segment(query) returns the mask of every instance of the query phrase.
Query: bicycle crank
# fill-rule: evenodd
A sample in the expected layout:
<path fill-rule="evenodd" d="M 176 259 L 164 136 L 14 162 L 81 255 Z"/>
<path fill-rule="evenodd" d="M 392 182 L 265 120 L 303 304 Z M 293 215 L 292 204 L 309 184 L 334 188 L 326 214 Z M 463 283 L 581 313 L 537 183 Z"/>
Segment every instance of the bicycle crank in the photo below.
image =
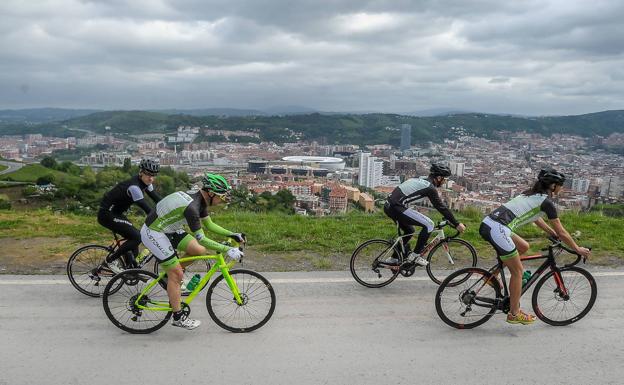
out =
<path fill-rule="evenodd" d="M 416 266 L 415 264 L 411 262 L 406 262 L 408 263 L 403 264 L 400 269 L 400 274 L 404 276 L 404 277 L 408 277 L 412 276 L 415 272 Z"/>

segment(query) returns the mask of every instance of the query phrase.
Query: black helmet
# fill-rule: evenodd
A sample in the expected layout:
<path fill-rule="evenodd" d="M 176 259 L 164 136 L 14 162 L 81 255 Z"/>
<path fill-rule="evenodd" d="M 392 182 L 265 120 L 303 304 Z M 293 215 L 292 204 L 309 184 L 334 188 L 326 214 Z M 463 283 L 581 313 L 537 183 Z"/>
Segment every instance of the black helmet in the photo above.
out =
<path fill-rule="evenodd" d="M 538 180 L 544 184 L 547 185 L 554 183 L 558 185 L 563 185 L 565 181 L 565 174 L 558 172 L 552 168 L 546 168 L 539 171 Z"/>
<path fill-rule="evenodd" d="M 158 174 L 158 173 L 160 169 L 159 161 L 155 159 L 154 159 L 145 158 L 140 161 L 139 168 L 142 171 L 146 171 L 154 175 Z"/>
<path fill-rule="evenodd" d="M 441 164 L 433 163 L 430 168 L 430 175 L 434 177 L 441 176 L 443 177 L 447 177 L 451 175 L 451 171 L 449 167 L 446 165 Z"/>

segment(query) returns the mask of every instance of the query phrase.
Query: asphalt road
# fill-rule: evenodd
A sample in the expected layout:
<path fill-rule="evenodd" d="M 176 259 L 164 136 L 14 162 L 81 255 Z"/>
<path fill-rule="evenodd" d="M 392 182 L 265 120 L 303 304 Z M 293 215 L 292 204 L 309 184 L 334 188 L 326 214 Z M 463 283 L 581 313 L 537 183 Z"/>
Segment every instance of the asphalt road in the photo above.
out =
<path fill-rule="evenodd" d="M 0 171 L 0 175 L 5 174 L 16 171 L 23 167 L 24 165 L 25 164 L 14 162 L 4 161 L 0 160 L 0 165 L 3 165 L 8 167 L 8 168 L 2 171 Z"/>
<path fill-rule="evenodd" d="M 202 294 L 192 305 L 192 314 L 204 322 L 197 330 L 187 331 L 167 326 L 150 335 L 129 335 L 116 328 L 105 316 L 100 300 L 83 296 L 72 288 L 63 276 L 0 276 L 0 384 L 165 384 L 442 384 L 622 384 L 624 375 L 624 271 L 599 271 L 596 275 L 599 293 L 597 302 L 590 314 L 575 325 L 555 328 L 538 321 L 532 326 L 507 325 L 502 314 L 474 330 L 455 330 L 442 323 L 435 312 L 433 301 L 436 286 L 422 275 L 400 279 L 384 289 L 367 289 L 353 282 L 347 272 L 325 273 L 266 273 L 274 285 L 278 299 L 275 315 L 263 328 L 249 334 L 233 334 L 219 328 L 209 317 Z M 524 298 L 523 308 L 530 309 L 529 298 Z"/>

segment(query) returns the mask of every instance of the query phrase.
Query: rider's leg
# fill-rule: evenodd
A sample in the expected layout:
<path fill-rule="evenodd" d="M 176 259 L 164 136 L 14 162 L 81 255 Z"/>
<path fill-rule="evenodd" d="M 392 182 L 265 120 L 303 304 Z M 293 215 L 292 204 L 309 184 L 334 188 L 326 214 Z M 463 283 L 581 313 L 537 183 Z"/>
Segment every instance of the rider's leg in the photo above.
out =
<path fill-rule="evenodd" d="M 510 298 L 510 311 L 513 316 L 519 313 L 520 307 L 520 299 L 522 287 L 522 282 L 523 266 L 519 256 L 517 254 L 511 258 L 503 259 L 503 263 L 509 270 L 511 275 L 509 284 Z"/>
<path fill-rule="evenodd" d="M 421 227 L 414 250 L 415 254 L 420 254 L 424 248 L 426 244 L 430 234 L 434 230 L 435 226 L 433 221 L 425 215 L 413 209 L 408 208 L 403 211 L 399 217 L 399 223 L 408 225 L 413 226 L 417 226 Z"/>
<path fill-rule="evenodd" d="M 127 240 L 120 245 L 117 250 L 106 258 L 106 262 L 111 262 L 122 256 L 126 255 L 126 253 L 131 252 L 135 257 L 138 253 L 138 247 L 141 242 L 141 235 L 138 229 L 135 228 L 128 220 L 125 216 L 116 216 L 114 215 L 110 217 L 106 227 L 119 234 Z M 126 260 L 126 262 L 131 264 L 135 261 Z"/>
<path fill-rule="evenodd" d="M 513 232 L 511 235 L 512 240 L 515 245 L 517 250 L 520 255 L 523 255 L 529 250 L 530 246 L 528 242 Z"/>

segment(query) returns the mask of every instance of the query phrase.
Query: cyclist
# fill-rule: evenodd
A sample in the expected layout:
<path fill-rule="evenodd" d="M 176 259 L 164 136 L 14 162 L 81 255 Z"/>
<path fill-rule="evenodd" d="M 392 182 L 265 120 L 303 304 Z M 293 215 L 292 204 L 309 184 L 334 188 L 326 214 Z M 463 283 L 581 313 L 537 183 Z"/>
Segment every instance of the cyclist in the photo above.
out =
<path fill-rule="evenodd" d="M 225 245 L 214 241 L 206 237 L 202 225 L 208 230 L 219 235 L 230 237 L 241 243 L 245 241 L 243 234 L 227 230 L 214 223 L 209 216 L 208 207 L 214 206 L 227 201 L 231 187 L 223 176 L 209 173 L 205 173 L 202 179 L 202 188 L 194 192 L 175 192 L 162 199 L 147 217 L 145 223 L 141 229 L 141 238 L 145 246 L 155 255 L 162 267 L 167 273 L 167 292 L 173 312 L 173 318 L 172 325 L 190 330 L 199 326 L 201 322 L 187 317 L 181 310 L 181 284 L 183 277 L 183 267 L 179 262 L 175 248 L 179 251 L 184 251 L 189 255 L 205 255 L 208 248 L 225 254 L 232 259 L 239 260 L 243 255 L 239 248 Z M 182 228 L 187 224 L 192 234 L 186 233 Z"/>
<path fill-rule="evenodd" d="M 124 237 L 126 241 L 113 253 L 106 258 L 107 267 L 115 273 L 119 273 L 121 269 L 116 263 L 119 256 L 127 256 L 127 265 L 134 266 L 134 257 L 138 255 L 138 247 L 141 241 L 140 231 L 132 225 L 125 214 L 132 204 L 136 204 L 147 214 L 151 211 L 151 207 L 147 204 L 144 194 L 147 194 L 156 204 L 161 198 L 154 189 L 153 182 L 160 169 L 159 161 L 151 159 L 141 159 L 139 166 L 139 173 L 131 178 L 118 184 L 105 194 L 100 204 L 97 219 L 101 225 Z M 134 253 L 131 257 L 129 252 Z"/>
<path fill-rule="evenodd" d="M 404 243 L 407 247 L 408 259 L 421 266 L 425 266 L 429 263 L 420 255 L 427 242 L 429 235 L 434 229 L 434 222 L 427 216 L 407 206 L 411 203 L 428 197 L 434 207 L 460 232 L 465 231 L 465 225 L 458 222 L 452 213 L 441 199 L 436 189 L 442 185 L 447 177 L 451 175 L 449 166 L 433 163 L 430 168 L 429 178 L 410 178 L 394 189 L 384 206 L 384 211 L 386 215 L 398 223 L 403 232 L 410 235 L 404 238 Z M 421 227 L 414 250 L 410 253 L 408 242 L 415 230 L 414 226 Z M 399 259 L 393 256 L 384 261 L 389 264 L 399 264 Z"/>
<path fill-rule="evenodd" d="M 519 256 L 528 251 L 529 243 L 513 232 L 519 227 L 528 223 L 534 223 L 549 235 L 560 239 L 581 255 L 588 257 L 590 253 L 589 249 L 578 246 L 562 225 L 558 217 L 557 210 L 551 199 L 561 191 L 565 178 L 563 174 L 551 168 L 541 169 L 534 186 L 493 211 L 482 221 L 479 231 L 480 235 L 496 249 L 497 256 L 510 271 L 511 275 L 509 286 L 510 294 L 510 311 L 507 317 L 507 322 L 514 324 L 532 324 L 536 318 L 520 310 L 520 299 L 522 288 L 522 282 L 523 266 Z M 544 214 L 549 219 L 551 226 L 546 223 L 542 217 Z"/>

